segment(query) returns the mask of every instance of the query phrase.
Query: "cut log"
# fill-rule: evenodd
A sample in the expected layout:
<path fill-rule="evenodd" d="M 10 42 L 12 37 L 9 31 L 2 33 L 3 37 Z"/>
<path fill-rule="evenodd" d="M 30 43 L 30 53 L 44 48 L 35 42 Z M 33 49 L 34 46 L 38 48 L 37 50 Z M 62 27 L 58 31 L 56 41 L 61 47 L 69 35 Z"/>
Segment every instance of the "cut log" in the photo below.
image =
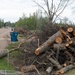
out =
<path fill-rule="evenodd" d="M 35 65 L 31 65 L 29 66 L 25 66 L 21 67 L 21 72 L 25 73 L 28 72 L 35 71 Z"/>
<path fill-rule="evenodd" d="M 73 32 L 73 28 L 71 27 L 70 27 L 66 30 L 70 33 Z"/>
<path fill-rule="evenodd" d="M 73 41 L 71 40 L 65 43 L 66 48 L 67 47 L 69 47 L 69 45 L 73 44 Z"/>
<path fill-rule="evenodd" d="M 61 37 L 57 37 L 55 40 L 56 43 L 58 44 L 62 43 L 62 38 Z"/>
<path fill-rule="evenodd" d="M 72 65 L 69 65 L 63 68 L 58 71 L 60 73 L 58 74 L 63 74 L 69 70 L 70 70 L 74 68 L 74 65 L 70 64 Z"/>
<path fill-rule="evenodd" d="M 60 29 L 60 31 L 63 35 L 64 36 L 68 35 L 67 34 L 63 29 Z"/>
<path fill-rule="evenodd" d="M 53 48 L 58 50 L 59 48 L 59 50 L 66 49 L 67 46 L 68 48 L 71 43 L 72 45 L 72 41 L 68 41 L 70 42 L 59 44 L 53 44 Z"/>
<path fill-rule="evenodd" d="M 53 48 L 58 50 L 59 48 L 59 50 L 66 49 L 66 44 L 62 43 L 64 44 L 55 44 L 54 43 Z"/>
<path fill-rule="evenodd" d="M 17 48 L 15 49 L 10 50 L 10 51 L 6 49 L 2 50 L 0 50 L 0 58 L 7 56 L 8 54 L 16 50 L 17 50 Z"/>
<path fill-rule="evenodd" d="M 59 30 L 58 32 L 53 35 L 44 43 L 35 50 L 35 54 L 38 55 L 46 50 L 47 50 L 48 47 L 50 47 L 50 45 L 54 42 L 57 37 L 59 37 L 63 38 L 63 36 Z"/>
<path fill-rule="evenodd" d="M 62 67 L 59 63 L 59 62 L 54 60 L 54 59 L 50 57 L 51 58 L 47 57 L 48 60 L 52 63 L 59 69 L 63 68 Z"/>
<path fill-rule="evenodd" d="M 58 75 L 63 74 L 69 70 L 74 68 L 75 67 L 71 64 L 72 65 L 69 65 L 59 70 L 54 74 Z"/>
<path fill-rule="evenodd" d="M 64 37 L 67 37 L 70 41 L 71 39 L 69 35 L 68 32 L 66 32 L 62 29 L 60 29 L 60 30 Z"/>

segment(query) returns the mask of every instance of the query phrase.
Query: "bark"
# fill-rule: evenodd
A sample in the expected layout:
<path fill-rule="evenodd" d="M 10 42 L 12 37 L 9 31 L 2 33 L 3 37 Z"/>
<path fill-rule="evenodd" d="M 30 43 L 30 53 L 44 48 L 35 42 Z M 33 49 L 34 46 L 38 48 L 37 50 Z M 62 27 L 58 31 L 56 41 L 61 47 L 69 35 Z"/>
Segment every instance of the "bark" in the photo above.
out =
<path fill-rule="evenodd" d="M 54 42 L 57 37 L 59 37 L 63 38 L 63 36 L 59 30 L 58 32 L 53 35 L 44 43 L 35 50 L 35 54 L 38 55 L 46 50 L 47 50 L 48 47 L 50 47 L 50 45 Z"/>
<path fill-rule="evenodd" d="M 60 30 L 63 35 L 64 36 L 68 35 L 67 34 L 63 29 L 60 29 Z"/>
<path fill-rule="evenodd" d="M 58 50 L 66 49 L 66 44 L 62 43 L 63 44 L 55 44 L 53 45 L 54 49 L 58 49 L 56 50 L 60 49 Z"/>

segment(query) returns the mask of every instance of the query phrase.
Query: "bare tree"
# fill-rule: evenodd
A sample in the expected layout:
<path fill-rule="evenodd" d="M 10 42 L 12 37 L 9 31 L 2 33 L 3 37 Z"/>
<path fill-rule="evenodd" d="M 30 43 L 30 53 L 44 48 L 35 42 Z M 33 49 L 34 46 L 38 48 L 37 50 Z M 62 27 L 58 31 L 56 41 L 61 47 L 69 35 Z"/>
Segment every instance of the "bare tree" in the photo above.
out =
<path fill-rule="evenodd" d="M 69 6 L 70 4 L 72 4 L 73 0 L 58 0 L 56 1 L 56 0 L 42 0 L 45 3 L 46 8 L 36 1 L 34 1 L 39 7 L 41 7 L 47 15 L 49 21 L 48 20 L 49 24 L 53 24 L 60 15 L 64 11 L 66 7 Z M 47 9 L 46 9 L 47 8 Z"/>

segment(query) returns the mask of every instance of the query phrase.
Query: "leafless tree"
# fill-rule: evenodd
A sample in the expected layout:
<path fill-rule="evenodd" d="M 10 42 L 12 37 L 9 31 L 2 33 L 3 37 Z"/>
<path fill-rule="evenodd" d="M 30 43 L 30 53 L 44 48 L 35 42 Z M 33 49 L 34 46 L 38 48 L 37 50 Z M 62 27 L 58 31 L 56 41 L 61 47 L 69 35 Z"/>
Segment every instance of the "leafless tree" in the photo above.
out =
<path fill-rule="evenodd" d="M 60 15 L 65 10 L 66 7 L 69 6 L 70 4 L 72 4 L 73 0 L 42 0 L 45 3 L 46 8 L 44 6 L 36 1 L 34 1 L 39 7 L 41 7 L 47 15 L 49 21 L 48 20 L 49 24 L 53 24 Z M 47 9 L 46 9 L 47 8 Z"/>

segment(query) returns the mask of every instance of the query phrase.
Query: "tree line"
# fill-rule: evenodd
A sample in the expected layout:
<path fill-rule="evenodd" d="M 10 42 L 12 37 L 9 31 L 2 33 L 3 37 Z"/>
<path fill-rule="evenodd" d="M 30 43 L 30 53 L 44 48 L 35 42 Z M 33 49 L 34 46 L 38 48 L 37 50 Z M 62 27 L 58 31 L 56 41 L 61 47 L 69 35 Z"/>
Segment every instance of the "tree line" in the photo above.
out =
<path fill-rule="evenodd" d="M 10 21 L 6 22 L 5 23 L 3 19 L 0 19 L 0 28 L 5 27 L 9 27 L 7 26 L 12 27 L 16 26 L 15 25 L 15 23 L 11 23 Z"/>
<path fill-rule="evenodd" d="M 30 30 L 40 29 L 44 26 L 46 25 L 47 27 L 48 23 L 48 18 L 49 17 L 45 16 L 46 17 L 42 16 L 41 12 L 39 16 L 37 12 L 35 13 L 31 14 L 33 15 L 30 14 L 28 18 L 24 13 L 22 16 L 23 17 L 20 17 L 18 21 L 14 23 L 9 22 L 11 21 L 5 22 L 3 21 L 5 20 L 0 19 L 0 28 L 3 27 L 8 27 L 6 26 L 13 27 L 25 27 Z M 69 19 L 65 17 L 63 20 L 59 20 L 61 21 L 54 23 L 57 25 L 67 25 L 65 24 L 69 25 L 71 25 L 75 24 L 70 21 L 69 20 Z"/>

